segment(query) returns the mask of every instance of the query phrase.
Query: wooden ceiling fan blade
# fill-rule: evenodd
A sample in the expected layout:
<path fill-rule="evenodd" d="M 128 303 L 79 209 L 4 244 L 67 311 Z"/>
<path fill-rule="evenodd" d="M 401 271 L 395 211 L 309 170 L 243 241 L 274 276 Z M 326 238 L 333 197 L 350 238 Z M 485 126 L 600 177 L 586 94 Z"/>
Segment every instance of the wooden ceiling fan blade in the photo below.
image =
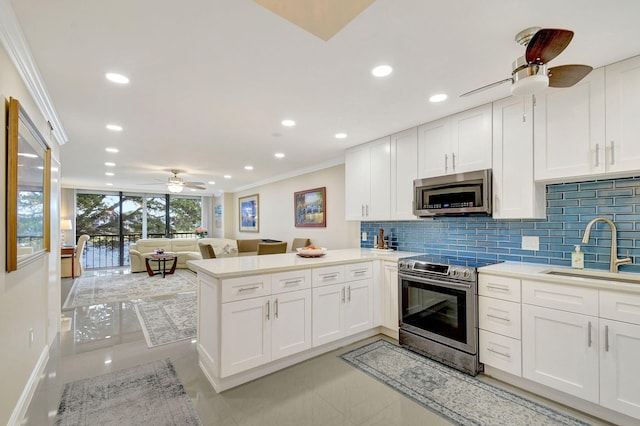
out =
<path fill-rule="evenodd" d="M 576 84 L 592 71 L 593 67 L 585 65 L 563 65 L 561 66 L 553 67 L 548 70 L 549 78 L 549 87 L 562 88 L 570 87 Z"/>
<path fill-rule="evenodd" d="M 574 35 L 573 31 L 561 29 L 541 29 L 535 33 L 527 45 L 525 57 L 528 63 L 546 64 L 560 54 L 568 45 L 571 41 Z"/>
<path fill-rule="evenodd" d="M 477 93 L 500 85 L 507 82 L 511 82 L 513 80 L 510 78 L 506 78 L 508 79 L 501 80 L 481 87 L 465 93 L 459 96 L 462 97 L 466 97 Z"/>

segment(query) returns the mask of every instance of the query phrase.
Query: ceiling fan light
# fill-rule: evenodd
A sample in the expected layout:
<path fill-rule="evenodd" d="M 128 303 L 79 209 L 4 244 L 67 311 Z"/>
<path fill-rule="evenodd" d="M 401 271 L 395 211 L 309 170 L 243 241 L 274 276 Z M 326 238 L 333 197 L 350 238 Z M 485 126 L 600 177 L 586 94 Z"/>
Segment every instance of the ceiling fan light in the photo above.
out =
<path fill-rule="evenodd" d="M 520 79 L 514 82 L 511 87 L 511 94 L 514 96 L 526 96 L 531 95 L 547 88 L 549 83 L 549 78 L 545 75 L 532 75 L 525 78 Z"/>
<path fill-rule="evenodd" d="M 179 193 L 183 191 L 184 187 L 181 185 L 174 184 L 170 184 L 169 186 L 168 184 L 168 190 L 172 193 Z"/>

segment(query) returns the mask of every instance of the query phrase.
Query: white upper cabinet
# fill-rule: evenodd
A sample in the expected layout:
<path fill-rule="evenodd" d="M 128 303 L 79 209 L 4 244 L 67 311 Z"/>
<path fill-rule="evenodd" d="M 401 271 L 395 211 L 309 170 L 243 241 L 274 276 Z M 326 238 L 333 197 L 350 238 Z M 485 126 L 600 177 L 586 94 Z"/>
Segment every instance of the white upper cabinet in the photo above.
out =
<path fill-rule="evenodd" d="M 606 138 L 607 151 L 605 157 L 607 171 L 614 173 L 623 173 L 640 169 L 640 121 L 637 116 L 640 109 L 640 55 L 627 60 L 610 65 L 605 68 L 606 80 Z"/>
<path fill-rule="evenodd" d="M 388 136 L 372 142 L 348 149 L 345 154 L 345 207 L 347 220 L 389 220 L 390 214 L 391 181 L 390 176 L 390 137 Z"/>
<path fill-rule="evenodd" d="M 418 176 L 422 178 L 491 168 L 492 154 L 492 104 L 488 104 L 456 114 L 418 127 Z"/>
<path fill-rule="evenodd" d="M 417 219 L 413 212 L 413 181 L 418 178 L 417 143 L 418 139 L 417 126 L 391 136 L 391 215 L 390 219 L 395 220 L 404 220 Z"/>
<path fill-rule="evenodd" d="M 493 217 L 497 219 L 532 218 L 545 218 L 545 188 L 543 184 L 534 182 L 533 159 L 533 111 L 532 100 L 531 96 L 519 97 L 514 96 L 493 103 Z"/>

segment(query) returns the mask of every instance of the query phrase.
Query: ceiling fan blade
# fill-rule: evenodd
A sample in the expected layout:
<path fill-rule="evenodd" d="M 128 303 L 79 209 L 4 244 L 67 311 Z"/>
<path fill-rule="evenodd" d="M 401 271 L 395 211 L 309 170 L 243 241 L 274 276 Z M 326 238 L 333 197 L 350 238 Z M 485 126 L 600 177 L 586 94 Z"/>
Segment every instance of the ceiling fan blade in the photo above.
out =
<path fill-rule="evenodd" d="M 187 182 L 182 185 L 186 188 L 192 189 L 205 190 L 206 188 L 197 184 L 193 182 Z"/>
<path fill-rule="evenodd" d="M 466 97 L 477 93 L 500 85 L 507 82 L 511 82 L 513 80 L 510 78 L 506 78 L 508 79 L 501 80 L 481 87 L 465 93 L 459 96 L 462 97 Z"/>
<path fill-rule="evenodd" d="M 549 78 L 549 87 L 562 88 L 570 87 L 576 84 L 592 71 L 593 67 L 585 65 L 563 65 L 561 66 L 553 67 L 548 70 Z"/>
<path fill-rule="evenodd" d="M 545 64 L 557 56 L 568 46 L 574 35 L 573 31 L 560 29 L 541 29 L 533 35 L 527 46 L 525 56 L 528 63 Z"/>

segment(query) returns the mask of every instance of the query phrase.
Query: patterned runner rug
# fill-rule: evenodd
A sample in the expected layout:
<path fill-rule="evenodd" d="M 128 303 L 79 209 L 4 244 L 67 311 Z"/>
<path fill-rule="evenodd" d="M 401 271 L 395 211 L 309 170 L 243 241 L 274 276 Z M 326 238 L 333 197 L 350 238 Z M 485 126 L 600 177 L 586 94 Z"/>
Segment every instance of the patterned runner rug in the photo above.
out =
<path fill-rule="evenodd" d="M 148 346 L 151 347 L 171 343 L 182 340 L 195 338 L 197 325 L 197 297 L 195 292 L 190 292 L 156 300 L 143 300 L 138 302 L 135 307 Z"/>
<path fill-rule="evenodd" d="M 344 360 L 445 418 L 455 424 L 464 425 L 587 425 L 582 421 L 479 380 L 383 340 L 382 339 L 341 355 Z"/>
<path fill-rule="evenodd" d="M 117 275 L 91 276 L 81 277 L 76 279 L 62 309 L 66 310 L 80 306 L 89 306 L 99 304 L 132 300 L 168 295 L 183 292 L 195 291 L 197 286 L 196 274 L 188 269 L 177 269 L 175 273 L 164 278 L 160 275 L 150 277 L 146 272 Z"/>
<path fill-rule="evenodd" d="M 174 425 L 178 426 L 201 425 L 198 415 L 176 374 L 173 364 L 167 359 L 69 383 L 64 387 L 56 418 L 56 425 L 62 426 L 107 425 L 113 426 L 134 425 Z"/>

